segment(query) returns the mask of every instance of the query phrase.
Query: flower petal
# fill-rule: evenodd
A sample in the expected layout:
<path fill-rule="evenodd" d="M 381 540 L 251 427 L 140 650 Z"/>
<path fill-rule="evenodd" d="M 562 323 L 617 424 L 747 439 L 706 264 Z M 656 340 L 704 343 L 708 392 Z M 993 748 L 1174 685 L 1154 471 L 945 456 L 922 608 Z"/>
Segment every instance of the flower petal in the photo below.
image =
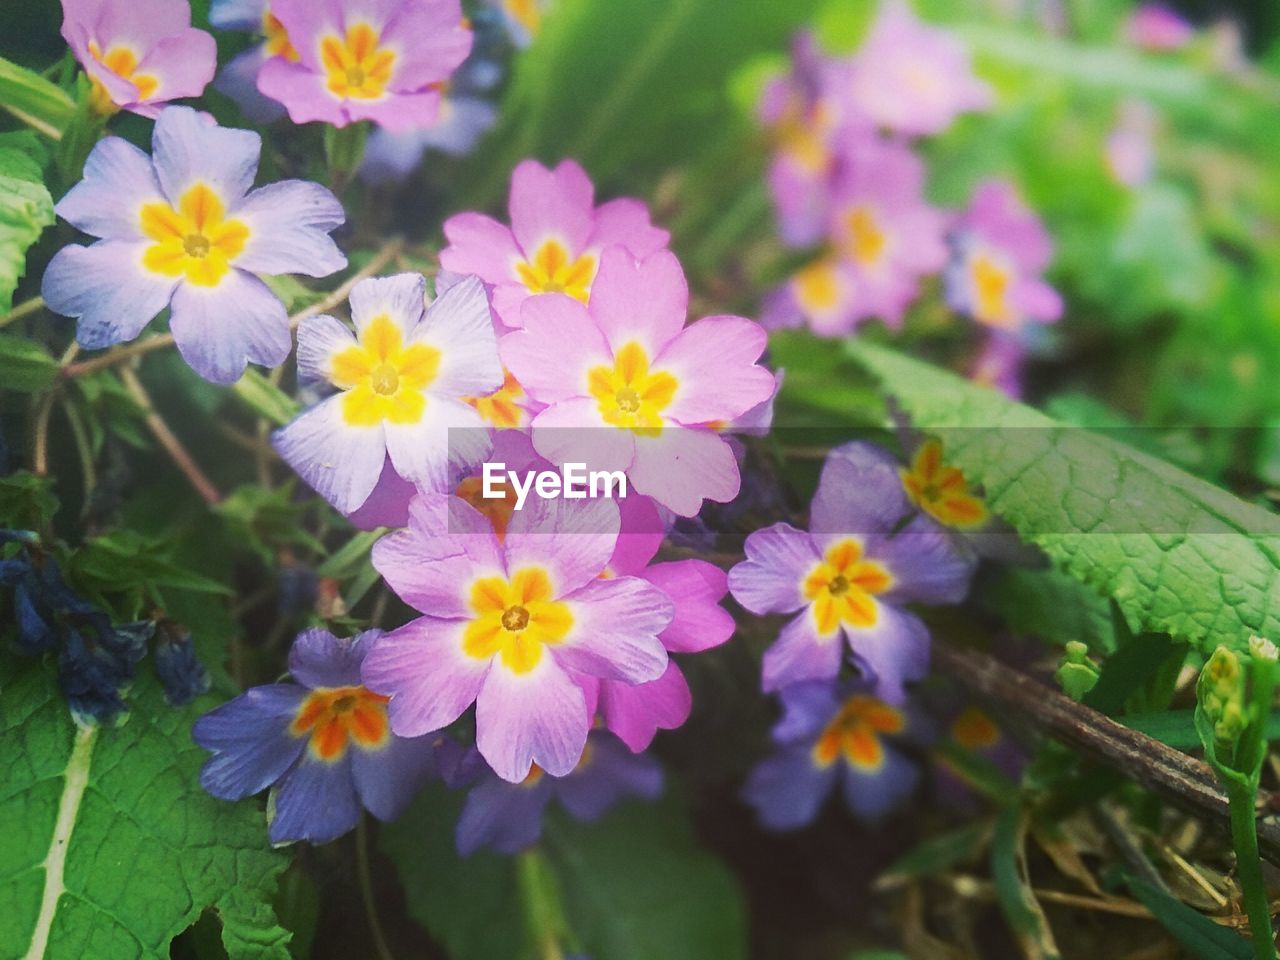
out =
<path fill-rule="evenodd" d="M 589 248 L 600 249 L 615 245 L 622 245 L 635 257 L 644 258 L 657 251 L 666 247 L 670 238 L 669 232 L 652 225 L 648 208 L 644 202 L 630 198 L 619 198 L 603 204 L 596 209 L 594 218 L 595 222 L 588 244 Z"/>
<path fill-rule="evenodd" d="M 303 631 L 298 635 L 290 649 L 288 657 L 288 669 L 291 677 L 308 688 L 352 686 L 361 684 L 360 666 L 368 651 L 382 634 L 382 630 L 368 630 L 348 639 L 338 638 L 324 629 L 312 628 Z"/>
<path fill-rule="evenodd" d="M 668 250 L 660 250 L 641 260 L 623 248 L 615 246 L 603 251 L 596 277 L 592 285 L 589 306 L 590 315 L 604 334 L 614 354 L 629 342 L 638 342 L 651 360 L 679 334 L 685 323 L 689 297 L 687 283 L 678 259 Z M 764 335 L 762 330 L 759 338 L 763 350 Z"/>
<path fill-rule="evenodd" d="M 513 571 L 525 566 L 546 567 L 551 579 L 553 597 L 560 598 L 596 579 L 605 568 L 615 547 L 619 526 L 619 512 L 616 503 L 605 498 L 581 500 L 543 499 L 534 494 L 511 518 L 504 541 L 508 567 Z"/>
<path fill-rule="evenodd" d="M 199 287 L 189 283 L 182 283 L 173 294 L 170 326 L 180 353 L 190 366 L 208 380 L 217 383 L 231 383 L 240 377 L 249 361 L 273 368 L 284 362 L 293 347 L 288 318 L 282 303 L 260 279 L 233 268 L 216 287 Z"/>
<path fill-rule="evenodd" d="M 456 825 L 456 844 L 459 855 L 466 857 L 486 846 L 500 853 L 511 854 L 517 853 L 534 844 L 541 837 L 543 815 L 552 795 L 552 781 L 543 775 L 535 784 L 509 783 L 495 776 L 490 776 L 469 791 Z"/>
<path fill-rule="evenodd" d="M 397 473 L 416 484 L 421 490 L 442 492 L 450 488 L 454 477 L 482 461 L 491 450 L 492 439 L 484 421 L 473 407 L 459 401 L 444 397 L 429 397 L 420 422 L 405 424 L 388 422 L 384 424 L 386 447 Z"/>
<path fill-rule="evenodd" d="M 401 814 L 422 786 L 426 784 L 435 772 L 435 736 L 404 738 L 393 735 L 383 748 L 375 750 L 353 748 L 351 758 L 353 778 L 357 794 L 363 806 L 381 820 L 391 821 Z"/>
<path fill-rule="evenodd" d="M 411 341 L 428 345 L 440 351 L 439 371 L 429 387 L 432 393 L 457 397 L 486 395 L 500 388 L 504 379 L 503 369 L 499 359 L 488 295 L 481 281 L 475 276 L 468 276 L 455 283 L 427 308 L 425 319 L 413 333 Z"/>
<path fill-rule="evenodd" d="M 672 402 L 663 414 L 681 423 L 689 425 L 733 420 L 770 398 L 776 387 L 774 374 L 757 363 L 767 343 L 766 331 L 757 323 L 740 317 L 714 316 L 700 320 L 679 332 L 654 361 L 654 366 L 676 377 L 679 384 Z"/>
<path fill-rule="evenodd" d="M 151 273 L 143 268 L 142 259 L 146 244 L 120 241 L 101 241 L 88 247 L 69 245 L 60 250 L 49 263 L 42 280 L 41 293 L 49 309 L 60 314 L 77 317 L 77 340 L 85 349 L 97 349 L 136 338 L 151 320 L 169 303 L 178 281 Z"/>
<path fill-rule="evenodd" d="M 192 737 L 201 747 L 214 753 L 201 769 L 200 782 L 211 795 L 226 800 L 238 800 L 258 793 L 277 781 L 297 760 L 305 746 L 305 739 L 291 736 L 287 729 L 308 692 L 296 684 L 281 683 L 255 687 L 200 717 L 192 727 Z"/>
<path fill-rule="evenodd" d="M 930 647 L 929 632 L 924 623 L 913 614 L 899 610 L 885 603 L 879 603 L 877 623 L 868 630 L 844 626 L 849 645 L 856 657 L 868 667 L 875 677 L 877 696 L 893 705 L 900 705 L 906 701 L 905 682 L 923 678 L 928 670 Z"/>
<path fill-rule="evenodd" d="M 600 709 L 607 728 L 617 735 L 634 753 L 648 748 L 658 729 L 677 729 L 687 720 L 692 706 L 692 696 L 683 674 L 675 662 L 671 660 L 662 676 L 655 680 L 640 684 L 606 680 L 600 682 Z"/>
<path fill-rule="evenodd" d="M 272 445 L 289 466 L 314 490 L 344 515 L 352 513 L 368 500 L 381 475 L 386 455 L 386 441 L 382 427 L 352 427 L 343 418 L 340 397 L 331 397 L 303 413 L 285 427 L 273 433 Z"/>
<path fill-rule="evenodd" d="M 203 182 L 215 191 L 226 209 L 231 209 L 249 191 L 256 174 L 261 147 L 261 138 L 256 132 L 220 127 L 211 119 L 188 107 L 171 106 L 162 111 L 153 131 L 153 161 L 160 184 L 171 204 L 176 206 L 185 192 L 196 183 Z"/>
<path fill-rule="evenodd" d="M 699 652 L 723 644 L 733 635 L 735 623 L 731 615 L 720 604 L 728 589 L 728 578 L 723 570 L 705 561 L 691 559 L 682 561 L 654 564 L 640 575 L 672 599 L 674 607 L 674 616 L 669 626 L 661 632 L 660 638 L 666 648 L 673 652 Z"/>
<path fill-rule="evenodd" d="M 521 310 L 521 330 L 505 335 L 498 344 L 503 365 L 512 372 L 527 392 L 539 403 L 552 403 L 571 398 L 590 396 L 588 374 L 593 367 L 602 366 L 613 369 L 613 356 L 599 328 L 581 303 L 563 294 L 544 294 L 525 300 Z"/>
<path fill-rule="evenodd" d="M 680 427 L 668 424 L 659 436 L 638 435 L 635 440 L 636 456 L 628 475 L 636 491 L 650 497 L 680 516 L 691 517 L 699 513 L 704 499 L 727 504 L 737 496 L 740 483 L 739 468 L 732 449 L 722 436 L 709 429 Z"/>
<path fill-rule="evenodd" d="M 512 783 L 522 782 L 535 762 L 550 776 L 565 776 L 575 768 L 581 758 L 591 720 L 587 712 L 583 692 L 551 657 L 544 656 L 532 671 L 516 675 L 497 658 L 485 679 L 477 700 L 476 739 L 478 749 L 499 777 Z"/>
<path fill-rule="evenodd" d="M 476 275 L 490 285 L 514 279 L 514 264 L 523 259 L 510 228 L 483 214 L 468 212 L 452 216 L 445 221 L 443 229 L 449 245 L 441 251 L 439 257 L 442 268 L 455 273 Z M 513 319 L 503 318 L 508 325 L 516 325 Z"/>
<path fill-rule="evenodd" d="M 270 823 L 269 836 L 272 843 L 306 840 L 317 844 L 329 842 L 353 829 L 358 823 L 361 810 L 352 778 L 350 750 L 339 760 L 331 764 L 306 757 L 283 778 L 275 793 L 274 816 Z"/>
<path fill-rule="evenodd" d="M 592 581 L 563 600 L 573 614 L 573 627 L 564 642 L 553 647 L 553 656 L 569 670 L 603 678 L 639 683 L 655 680 L 666 670 L 669 657 L 657 635 L 671 622 L 673 607 L 666 595 L 645 581 L 634 577 Z"/>
<path fill-rule="evenodd" d="M 583 250 L 592 231 L 594 188 L 582 167 L 572 160 L 564 160 L 553 171 L 532 160 L 524 160 L 516 167 L 512 175 L 509 209 L 513 235 L 525 253 L 532 256 L 545 238 L 555 237 L 565 244 L 572 254 Z"/>
<path fill-rule="evenodd" d="M 243 251 L 235 262 L 237 267 L 254 272 L 270 274 L 294 273 L 314 277 L 324 277 L 345 267 L 348 261 L 328 234 L 346 221 L 342 205 L 330 191 L 318 184 L 299 180 L 287 180 L 270 184 L 251 192 L 232 212 L 233 216 L 244 221 L 250 228 L 249 238 Z"/>
<path fill-rule="evenodd" d="M 731 569 L 728 576 L 728 586 L 734 597 L 743 607 L 755 614 L 788 613 L 799 609 L 808 603 L 802 593 L 802 583 L 806 573 L 820 560 L 820 555 L 808 533 L 784 523 L 778 523 L 751 533 L 745 543 L 746 560 Z"/>
<path fill-rule="evenodd" d="M 86 159 L 83 178 L 57 203 L 56 212 L 78 229 L 96 237 L 129 240 L 145 240 L 141 227 L 140 209 L 144 204 L 161 200 L 163 196 L 149 156 L 126 140 L 112 136 L 99 141 Z"/>
<path fill-rule="evenodd" d="M 764 759 L 752 771 L 743 792 L 743 799 L 754 808 L 762 824 L 773 830 L 795 830 L 807 825 L 815 819 L 822 804 L 834 787 L 838 769 L 835 765 L 823 768 L 814 763 L 811 748 L 806 744 L 784 749 Z"/>
<path fill-rule="evenodd" d="M 839 631 L 826 636 L 818 634 L 812 613 L 806 609 L 781 628 L 777 641 L 766 650 L 763 658 L 762 687 L 765 692 L 772 692 L 793 684 L 809 680 L 833 680 L 839 673 L 843 650 Z"/>
<path fill-rule="evenodd" d="M 332 358 L 338 352 L 356 346 L 357 342 L 351 331 L 333 316 L 319 315 L 305 318 L 298 329 L 297 365 L 299 381 L 308 383 L 329 382 L 332 374 Z"/>

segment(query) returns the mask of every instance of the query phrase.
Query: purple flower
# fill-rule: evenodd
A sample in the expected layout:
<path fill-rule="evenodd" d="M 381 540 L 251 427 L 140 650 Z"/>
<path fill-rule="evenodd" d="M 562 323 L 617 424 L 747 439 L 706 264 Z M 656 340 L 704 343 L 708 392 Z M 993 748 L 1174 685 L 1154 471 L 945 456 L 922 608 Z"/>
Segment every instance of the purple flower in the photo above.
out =
<path fill-rule="evenodd" d="M 156 623 L 155 669 L 164 689 L 167 702 L 174 706 L 181 706 L 189 703 L 210 689 L 211 680 L 207 670 L 197 657 L 189 630 L 171 620 L 161 620 Z"/>
<path fill-rule="evenodd" d="M 209 12 L 210 23 L 219 29 L 253 33 L 262 36 L 262 41 L 236 56 L 220 70 L 214 84 L 215 88 L 235 100 L 247 118 L 254 123 L 269 123 L 285 114 L 282 104 L 258 92 L 257 81 L 259 70 L 268 59 L 279 57 L 288 62 L 296 62 L 299 58 L 283 25 L 271 12 L 269 0 L 213 0 Z"/>
<path fill-rule="evenodd" d="M 482 284 L 474 276 L 456 284 L 425 309 L 425 279 L 419 273 L 361 281 L 349 297 L 356 335 L 330 315 L 308 318 L 299 329 L 298 363 L 300 380 L 329 382 L 339 390 L 274 434 L 273 444 L 284 460 L 313 488 L 345 515 L 365 506 L 381 482 L 384 494 L 394 492 L 394 483 L 382 480 L 389 462 L 396 475 L 423 489 L 446 490 L 454 470 L 473 465 L 489 453 L 491 437 L 477 411 L 464 401 L 468 396 L 487 393 L 502 385 L 502 376 L 487 295 Z"/>
<path fill-rule="evenodd" d="M 994 387 L 1014 399 L 1021 399 L 1023 395 L 1023 368 L 1027 350 L 1017 337 L 1011 336 L 996 330 L 986 338 L 968 376 L 972 381 Z"/>
<path fill-rule="evenodd" d="M 988 108 L 992 100 L 990 88 L 972 73 L 969 54 L 960 41 L 944 29 L 928 26 L 915 17 L 905 0 L 885 0 L 867 39 L 854 58 L 848 89 L 853 108 L 881 127 L 908 136 L 936 134 L 946 129 L 961 113 Z"/>
<path fill-rule="evenodd" d="M 924 676 L 929 658 L 929 633 L 921 620 L 901 606 L 908 603 L 957 603 L 965 596 L 973 568 L 972 558 L 958 554 L 948 535 L 929 518 L 916 516 L 895 534 L 910 509 L 895 459 L 869 444 L 853 443 L 831 452 L 810 508 L 810 531 L 802 531 L 782 522 L 750 534 L 745 545 L 747 560 L 730 570 L 729 587 L 737 601 L 752 613 L 796 613 L 764 656 L 763 688 L 770 692 L 804 680 L 832 680 L 839 674 L 845 642 L 860 665 L 875 678 L 877 696 L 897 705 L 905 699 L 904 683 Z"/>
<path fill-rule="evenodd" d="M 110 137 L 97 144 L 87 160 L 84 178 L 56 205 L 58 213 L 82 231 L 101 239 L 89 246 L 69 245 L 52 258 L 43 279 L 42 294 L 51 310 L 78 318 L 77 339 L 84 348 L 95 349 L 135 338 L 164 307 L 171 307 L 170 327 L 181 355 L 203 377 L 219 384 L 236 381 L 249 361 L 270 366 L 281 364 L 293 346 L 285 307 L 257 275 L 295 272 L 321 278 L 345 266 L 346 259 L 327 234 L 345 221 L 342 206 L 328 190 L 314 183 L 288 179 L 251 191 L 262 142 L 257 133 L 223 128 L 188 107 L 167 107 L 154 126 L 152 158 L 122 139 Z"/>
<path fill-rule="evenodd" d="M 1164 4 L 1152 2 L 1143 4 L 1132 12 L 1126 24 L 1125 36 L 1130 43 L 1151 51 L 1172 51 L 1184 47 L 1194 35 L 1194 29 L 1188 21 Z"/>
<path fill-rule="evenodd" d="M 437 118 L 441 86 L 470 53 L 472 32 L 465 26 L 459 0 L 381 0 L 371 3 L 348 0 L 272 0 L 271 13 L 279 20 L 297 57 L 273 56 L 264 61 L 258 73 L 258 87 L 261 93 L 284 104 L 294 122 L 324 121 L 338 127 L 368 119 L 393 132 L 429 127 Z"/>
<path fill-rule="evenodd" d="M 213 77 L 216 64 L 216 45 L 211 35 L 190 26 L 190 8 L 186 0 L 62 0 L 64 18 L 61 33 L 92 81 L 91 103 L 96 111 L 105 115 L 119 108 L 154 118 L 165 103 L 178 98 L 199 96 Z"/>
<path fill-rule="evenodd" d="M 696 653 L 724 644 L 735 631 L 734 619 L 719 605 L 728 590 L 726 573 L 710 563 L 697 559 L 651 564 L 663 538 L 661 519 L 652 501 L 632 495 L 622 502 L 622 532 L 606 570 L 606 576 L 636 576 L 661 590 L 673 604 L 673 620 L 658 636 L 669 653 Z M 618 736 L 634 753 L 647 749 L 658 729 L 676 729 L 687 720 L 692 704 L 691 692 L 680 668 L 673 658 L 660 678 L 639 684 L 582 676 L 578 680 L 587 693 L 589 704 L 595 702 L 606 727 Z"/>
<path fill-rule="evenodd" d="M 651 225 L 647 207 L 640 200 L 621 198 L 596 206 L 593 183 L 579 164 L 565 159 L 553 171 L 532 160 L 524 160 L 512 173 L 509 203 L 510 227 L 480 213 L 466 212 L 451 217 L 443 224 L 448 246 L 440 252 L 441 266 L 458 274 L 474 274 L 493 287 L 494 312 L 506 327 L 521 327 L 521 304 L 540 293 L 561 293 L 587 303 L 604 247 L 619 245 L 638 258 L 666 248 L 668 233 Z"/>
<path fill-rule="evenodd" d="M 1157 113 L 1150 104 L 1141 100 L 1127 99 L 1120 104 L 1117 124 L 1108 135 L 1105 146 L 1105 157 L 1108 171 L 1113 180 L 1125 187 L 1136 188 L 1148 182 L 1154 173 L 1155 159 L 1153 141 L 1157 124 Z"/>
<path fill-rule="evenodd" d="M 553 798 L 578 820 L 593 822 L 626 797 L 633 796 L 652 801 L 662 793 L 664 773 L 654 758 L 630 753 L 614 736 L 598 731 L 592 731 L 577 766 L 564 777 L 554 777 L 535 765 L 520 783 L 507 782 L 485 767 L 477 752 L 472 752 L 461 764 L 483 768 L 477 783 L 471 789 L 457 824 L 456 842 L 459 853 L 465 857 L 484 847 L 512 855 L 534 844 L 541 836 L 544 813 Z"/>
<path fill-rule="evenodd" d="M 1063 305 L 1060 295 L 1041 276 L 1052 258 L 1052 240 L 1038 217 L 1022 202 L 1011 183 L 989 180 L 978 187 L 967 210 L 958 218 L 951 237 L 953 252 L 945 277 L 947 299 L 952 307 L 983 324 L 1010 334 L 1017 334 L 1029 323 L 1052 323 L 1061 316 Z"/>
<path fill-rule="evenodd" d="M 1004 732 L 985 711 L 973 706 L 968 706 L 952 712 L 952 718 L 946 730 L 947 739 L 955 748 L 974 755 L 991 764 L 997 770 L 1016 783 L 1028 761 L 1026 755 L 1017 743 Z M 978 798 L 962 770 L 953 765 L 943 753 L 936 757 L 936 774 L 934 786 L 940 806 L 944 809 L 972 815 L 976 810 Z"/>
<path fill-rule="evenodd" d="M 780 692 L 784 713 L 772 733 L 778 749 L 755 766 L 743 791 L 743 798 L 755 809 L 762 824 L 773 830 L 794 830 L 813 822 L 826 798 L 840 785 L 846 806 L 858 817 L 875 820 L 885 815 L 912 790 L 919 776 L 916 766 L 894 746 L 917 725 L 909 713 L 884 703 L 860 688 L 841 686 L 828 682 L 810 682 L 786 687 Z"/>
<path fill-rule="evenodd" d="M 514 514 L 501 539 L 488 518 L 460 498 L 423 493 L 411 503 L 409 527 L 380 540 L 373 549 L 373 565 L 402 599 L 425 615 L 383 637 L 363 666 L 365 683 L 389 697 L 392 727 L 404 735 L 417 735 L 445 728 L 476 702 L 476 740 L 479 751 L 498 775 L 514 784 L 524 780 L 534 762 L 555 777 L 570 773 L 580 759 L 591 720 L 584 692 L 574 681 L 574 673 L 641 684 L 659 677 L 667 668 L 668 656 L 658 636 L 672 621 L 672 603 L 659 589 L 635 577 L 599 579 L 615 549 L 619 528 L 617 505 L 611 500 L 538 499 Z"/>
<path fill-rule="evenodd" d="M 213 754 L 201 770 L 201 783 L 210 794 L 224 800 L 237 800 L 272 788 L 270 839 L 274 844 L 300 840 L 324 844 L 356 826 L 362 806 L 383 821 L 396 818 L 435 767 L 433 738 L 400 738 L 389 728 L 385 698 L 369 691 L 360 681 L 360 667 L 380 631 L 367 631 L 345 641 L 317 628 L 299 634 L 288 656 L 292 681 L 255 687 L 201 717 L 193 727 L 193 740 Z"/>

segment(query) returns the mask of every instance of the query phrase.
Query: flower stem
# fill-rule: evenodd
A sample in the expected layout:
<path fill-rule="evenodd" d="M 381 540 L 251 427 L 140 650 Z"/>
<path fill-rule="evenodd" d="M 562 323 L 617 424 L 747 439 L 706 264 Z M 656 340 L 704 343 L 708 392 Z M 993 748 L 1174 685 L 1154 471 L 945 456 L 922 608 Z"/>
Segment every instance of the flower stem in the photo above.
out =
<path fill-rule="evenodd" d="M 362 897 L 376 953 L 380 960 L 395 960 L 387 942 L 378 915 L 372 881 L 368 848 L 367 815 L 362 813 L 356 827 L 356 847 L 358 875 Z"/>
<path fill-rule="evenodd" d="M 324 133 L 324 146 L 330 174 L 330 186 L 335 194 L 341 194 L 362 163 L 370 125 L 366 120 L 347 124 L 343 127 L 326 126 Z"/>
<path fill-rule="evenodd" d="M 1276 960 L 1274 933 L 1271 923 L 1270 906 L 1259 857 L 1254 806 L 1256 791 L 1246 783 L 1227 779 L 1225 784 L 1229 798 L 1231 831 L 1237 863 L 1237 874 L 1242 888 L 1244 904 L 1247 912 L 1255 956 L 1259 960 Z"/>
<path fill-rule="evenodd" d="M 25 316 L 37 312 L 45 306 L 45 302 L 42 297 L 36 296 L 17 305 L 6 315 L 0 318 L 0 327 L 6 326 Z"/>
<path fill-rule="evenodd" d="M 218 504 L 222 498 L 221 493 L 198 466 L 185 447 L 157 411 L 150 397 L 131 368 L 121 368 L 120 376 L 129 394 L 144 412 L 144 421 L 149 430 L 198 494 L 211 506 Z"/>
<path fill-rule="evenodd" d="M 535 946 L 538 960 L 565 960 L 561 943 L 566 924 L 559 898 L 555 877 L 549 864 L 536 846 L 521 853 L 517 861 L 518 885 L 529 935 Z"/>

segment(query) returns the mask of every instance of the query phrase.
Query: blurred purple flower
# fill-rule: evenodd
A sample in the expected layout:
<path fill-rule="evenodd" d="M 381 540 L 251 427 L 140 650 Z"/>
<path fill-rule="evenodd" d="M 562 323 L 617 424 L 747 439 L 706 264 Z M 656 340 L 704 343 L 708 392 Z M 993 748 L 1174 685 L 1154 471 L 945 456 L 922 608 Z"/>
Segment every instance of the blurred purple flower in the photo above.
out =
<path fill-rule="evenodd" d="M 461 762 L 456 777 L 463 780 L 478 779 L 469 792 L 455 831 L 458 852 L 465 857 L 486 846 L 502 853 L 517 853 L 539 840 L 547 805 L 555 798 L 574 818 L 593 823 L 624 798 L 635 796 L 652 802 L 663 790 L 663 772 L 657 761 L 649 756 L 632 754 L 612 735 L 599 731 L 592 731 L 577 767 L 563 777 L 553 777 L 535 765 L 521 783 L 509 783 L 489 770 L 474 747 Z"/>
<path fill-rule="evenodd" d="M 1151 51 L 1171 51 L 1179 49 L 1186 45 L 1194 35 L 1194 28 L 1186 19 L 1163 3 L 1144 3 L 1131 13 L 1125 27 L 1125 37 L 1130 43 Z"/>
<path fill-rule="evenodd" d="M 210 689 L 211 680 L 207 670 L 197 657 L 190 631 L 172 620 L 161 620 L 156 623 L 155 669 L 164 689 L 167 702 L 174 707 L 188 704 Z"/>
<path fill-rule="evenodd" d="M 362 806 L 383 821 L 395 818 L 434 769 L 434 737 L 401 738 L 392 732 L 387 718 L 386 699 L 361 685 L 360 666 L 379 631 L 367 631 L 345 640 L 316 628 L 299 634 L 288 656 L 292 681 L 255 687 L 199 718 L 191 734 L 197 743 L 214 754 L 201 769 L 201 783 L 210 794 L 224 800 L 238 800 L 272 787 L 270 838 L 274 844 L 306 839 L 314 843 L 328 842 L 357 826 Z"/>
<path fill-rule="evenodd" d="M 778 748 L 754 768 L 743 791 L 743 797 L 756 811 L 761 823 L 773 830 L 794 830 L 814 821 L 824 802 L 839 785 L 847 808 L 859 817 L 873 820 L 884 816 L 915 787 L 919 774 L 913 763 L 894 745 L 904 737 L 920 735 L 914 718 L 867 693 L 863 687 L 838 685 L 831 682 L 807 682 L 783 688 L 780 693 L 784 714 L 772 731 Z"/>
<path fill-rule="evenodd" d="M 1105 156 L 1108 170 L 1113 180 L 1123 186 L 1131 188 L 1139 187 L 1150 180 L 1154 170 L 1155 160 L 1153 140 L 1157 123 L 1157 113 L 1148 102 L 1127 98 L 1120 105 L 1117 123 L 1108 136 L 1105 145 Z"/>

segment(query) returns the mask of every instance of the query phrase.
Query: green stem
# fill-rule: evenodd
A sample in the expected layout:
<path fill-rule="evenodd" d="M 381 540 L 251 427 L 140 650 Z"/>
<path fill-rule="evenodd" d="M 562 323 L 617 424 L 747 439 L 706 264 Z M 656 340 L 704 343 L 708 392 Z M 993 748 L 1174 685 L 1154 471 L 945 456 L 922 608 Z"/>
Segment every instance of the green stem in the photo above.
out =
<path fill-rule="evenodd" d="M 0 318 L 0 327 L 4 327 L 23 317 L 36 312 L 43 308 L 45 304 L 44 299 L 38 296 L 25 301 L 13 308 L 10 313 Z"/>
<path fill-rule="evenodd" d="M 1255 956 L 1259 960 L 1277 960 L 1270 914 L 1270 905 L 1264 881 L 1258 850 L 1254 804 L 1256 792 L 1249 784 L 1227 778 L 1225 784 L 1229 800 L 1232 838 L 1237 862 L 1237 874 L 1242 888 L 1244 903 L 1248 916 Z"/>
<path fill-rule="evenodd" d="M 324 146 L 330 174 L 330 185 L 335 194 L 341 194 L 361 164 L 370 127 L 367 121 L 352 122 L 343 127 L 326 126 L 324 133 Z"/>
<path fill-rule="evenodd" d="M 356 827 L 356 848 L 359 883 L 366 913 L 376 953 L 380 960 L 395 960 L 387 943 L 378 915 L 371 874 L 367 834 L 367 816 L 362 813 Z"/>
<path fill-rule="evenodd" d="M 538 960 L 565 960 L 561 942 L 566 925 L 552 868 L 535 846 L 518 855 L 517 866 L 520 897 L 524 909 L 528 931 L 537 951 Z"/>

